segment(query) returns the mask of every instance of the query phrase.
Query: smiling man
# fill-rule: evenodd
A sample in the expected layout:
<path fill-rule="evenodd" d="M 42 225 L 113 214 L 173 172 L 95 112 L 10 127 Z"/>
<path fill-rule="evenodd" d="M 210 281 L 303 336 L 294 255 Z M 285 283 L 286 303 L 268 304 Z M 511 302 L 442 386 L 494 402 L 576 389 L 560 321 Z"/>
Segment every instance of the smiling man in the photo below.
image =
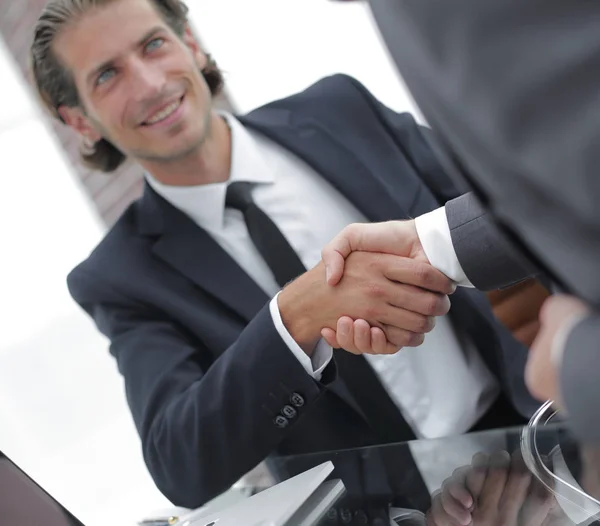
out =
<path fill-rule="evenodd" d="M 67 278 L 71 293 L 107 337 L 125 382 L 127 397 L 142 442 L 145 461 L 158 486 L 175 504 L 195 508 L 225 489 L 271 454 L 296 454 L 447 435 L 520 422 L 538 406 L 526 393 L 523 377 L 526 349 L 495 321 L 485 297 L 474 291 L 459 291 L 447 316 L 454 285 L 422 257 L 414 259 L 359 252 L 348 259 L 343 283 L 333 289 L 326 284 L 320 249 L 350 222 L 409 218 L 430 211 L 458 194 L 436 160 L 411 115 L 392 113 L 355 80 L 342 75 L 325 78 L 305 91 L 242 116 L 216 113 L 211 102 L 223 84 L 218 68 L 200 48 L 188 24 L 185 5 L 177 0 L 51 0 L 37 23 L 32 48 L 33 79 L 47 108 L 84 138 L 83 158 L 92 166 L 110 173 L 128 157 L 143 166 L 147 183 L 143 197 L 131 205 L 91 255 Z M 320 335 L 324 328 L 335 329 L 343 316 L 365 320 L 383 331 L 367 347 L 376 354 L 363 357 L 363 341 L 349 351 L 334 351 Z M 399 348 L 421 345 L 427 332 L 427 339 L 417 352 L 397 352 Z M 261 82 L 259 63 L 255 81 Z"/>

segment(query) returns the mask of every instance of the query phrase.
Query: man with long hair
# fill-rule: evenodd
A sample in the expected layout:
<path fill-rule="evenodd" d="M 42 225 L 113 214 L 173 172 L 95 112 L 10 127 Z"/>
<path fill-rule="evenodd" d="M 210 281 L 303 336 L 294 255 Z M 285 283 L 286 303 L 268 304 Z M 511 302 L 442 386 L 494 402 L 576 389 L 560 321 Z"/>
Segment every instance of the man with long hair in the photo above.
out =
<path fill-rule="evenodd" d="M 137 161 L 146 173 L 144 196 L 131 205 L 89 257 L 68 276 L 69 291 L 107 337 L 125 382 L 127 397 L 142 443 L 145 460 L 158 487 L 174 504 L 195 508 L 224 490 L 269 455 L 298 454 L 439 436 L 520 423 L 538 406 L 523 386 L 524 348 L 494 318 L 486 297 L 476 292 L 455 293 L 448 317 L 453 284 L 421 254 L 415 259 L 358 252 L 347 260 L 345 279 L 335 288 L 328 287 L 320 252 L 325 243 L 351 222 L 408 218 L 431 210 L 458 194 L 424 140 L 422 130 L 410 115 L 391 112 L 353 78 L 341 75 L 325 78 L 301 93 L 238 117 L 214 111 L 213 98 L 222 87 L 222 74 L 199 45 L 189 25 L 186 6 L 178 0 L 50 0 L 36 25 L 31 55 L 35 84 L 47 109 L 83 137 L 83 158 L 92 166 L 110 173 L 127 158 Z M 333 351 L 331 330 L 341 342 L 347 341 L 348 321 L 361 318 L 378 329 L 367 341 L 360 339 Z M 396 351 L 422 344 L 418 351 Z M 261 83 L 259 63 L 255 82 Z"/>

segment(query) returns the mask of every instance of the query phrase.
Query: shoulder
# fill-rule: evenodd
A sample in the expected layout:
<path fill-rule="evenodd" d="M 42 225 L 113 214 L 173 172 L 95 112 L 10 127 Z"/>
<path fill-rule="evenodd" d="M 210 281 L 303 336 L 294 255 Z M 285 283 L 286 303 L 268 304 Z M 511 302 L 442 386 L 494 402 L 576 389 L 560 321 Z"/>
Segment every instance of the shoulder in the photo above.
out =
<path fill-rule="evenodd" d="M 135 267 L 135 259 L 139 258 L 143 248 L 148 243 L 138 234 L 138 216 L 137 209 L 139 205 L 139 200 L 129 206 L 94 249 L 89 256 L 72 269 L 67 278 L 67 283 L 70 291 L 75 300 L 79 301 L 79 295 L 91 285 L 98 282 L 107 283 L 127 272 L 127 268 Z"/>
<path fill-rule="evenodd" d="M 368 105 L 376 101 L 372 94 L 357 79 L 345 74 L 336 74 L 321 79 L 299 92 L 289 96 L 272 102 L 258 108 L 249 113 L 249 116 L 258 115 L 265 110 L 278 109 L 283 109 L 294 111 L 300 110 L 305 113 L 311 109 L 329 114 L 337 110 L 352 107 Z"/>

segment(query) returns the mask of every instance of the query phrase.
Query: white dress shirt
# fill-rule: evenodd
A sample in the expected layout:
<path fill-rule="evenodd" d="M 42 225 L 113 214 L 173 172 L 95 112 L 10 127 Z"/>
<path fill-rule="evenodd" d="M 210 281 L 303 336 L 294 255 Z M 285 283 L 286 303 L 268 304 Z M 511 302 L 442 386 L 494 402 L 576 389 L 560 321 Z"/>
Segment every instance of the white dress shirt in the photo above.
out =
<path fill-rule="evenodd" d="M 332 358 L 332 349 L 321 339 L 311 361 L 290 336 L 282 322 L 277 305 L 279 287 L 266 264 L 249 237 L 242 212 L 224 207 L 227 185 L 234 181 L 254 182 L 253 199 L 266 212 L 286 237 L 307 268 L 315 266 L 321 259 L 321 249 L 348 224 L 367 221 L 349 201 L 303 161 L 258 133 L 247 129 L 230 114 L 222 114 L 231 128 L 232 149 L 230 178 L 229 182 L 189 187 L 164 186 L 147 174 L 147 181 L 158 193 L 208 232 L 215 240 L 266 293 L 271 296 L 270 310 L 274 324 L 282 338 L 309 374 L 319 381 L 323 370 Z M 461 345 L 449 319 L 442 316 L 421 347 L 406 349 L 392 356 L 366 356 L 393 400 L 418 437 L 433 438 L 466 432 L 488 410 L 498 394 L 498 386 L 477 352 L 470 343 Z"/>

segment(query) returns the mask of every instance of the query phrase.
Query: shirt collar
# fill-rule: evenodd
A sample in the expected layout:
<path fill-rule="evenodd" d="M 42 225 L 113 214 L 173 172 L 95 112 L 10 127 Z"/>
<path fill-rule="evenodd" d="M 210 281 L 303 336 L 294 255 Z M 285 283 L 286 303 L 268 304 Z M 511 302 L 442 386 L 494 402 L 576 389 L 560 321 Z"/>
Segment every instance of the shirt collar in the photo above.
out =
<path fill-rule="evenodd" d="M 274 172 L 268 165 L 261 153 L 259 145 L 250 132 L 230 113 L 220 113 L 230 127 L 232 144 L 230 176 L 227 182 L 190 186 L 173 186 L 164 184 L 158 181 L 148 173 L 144 174 L 148 184 L 160 195 L 171 204 L 186 214 L 200 226 L 206 229 L 215 231 L 223 229 L 224 219 L 225 201 L 227 186 L 234 181 L 243 181 L 258 184 L 269 184 L 274 182 Z"/>

